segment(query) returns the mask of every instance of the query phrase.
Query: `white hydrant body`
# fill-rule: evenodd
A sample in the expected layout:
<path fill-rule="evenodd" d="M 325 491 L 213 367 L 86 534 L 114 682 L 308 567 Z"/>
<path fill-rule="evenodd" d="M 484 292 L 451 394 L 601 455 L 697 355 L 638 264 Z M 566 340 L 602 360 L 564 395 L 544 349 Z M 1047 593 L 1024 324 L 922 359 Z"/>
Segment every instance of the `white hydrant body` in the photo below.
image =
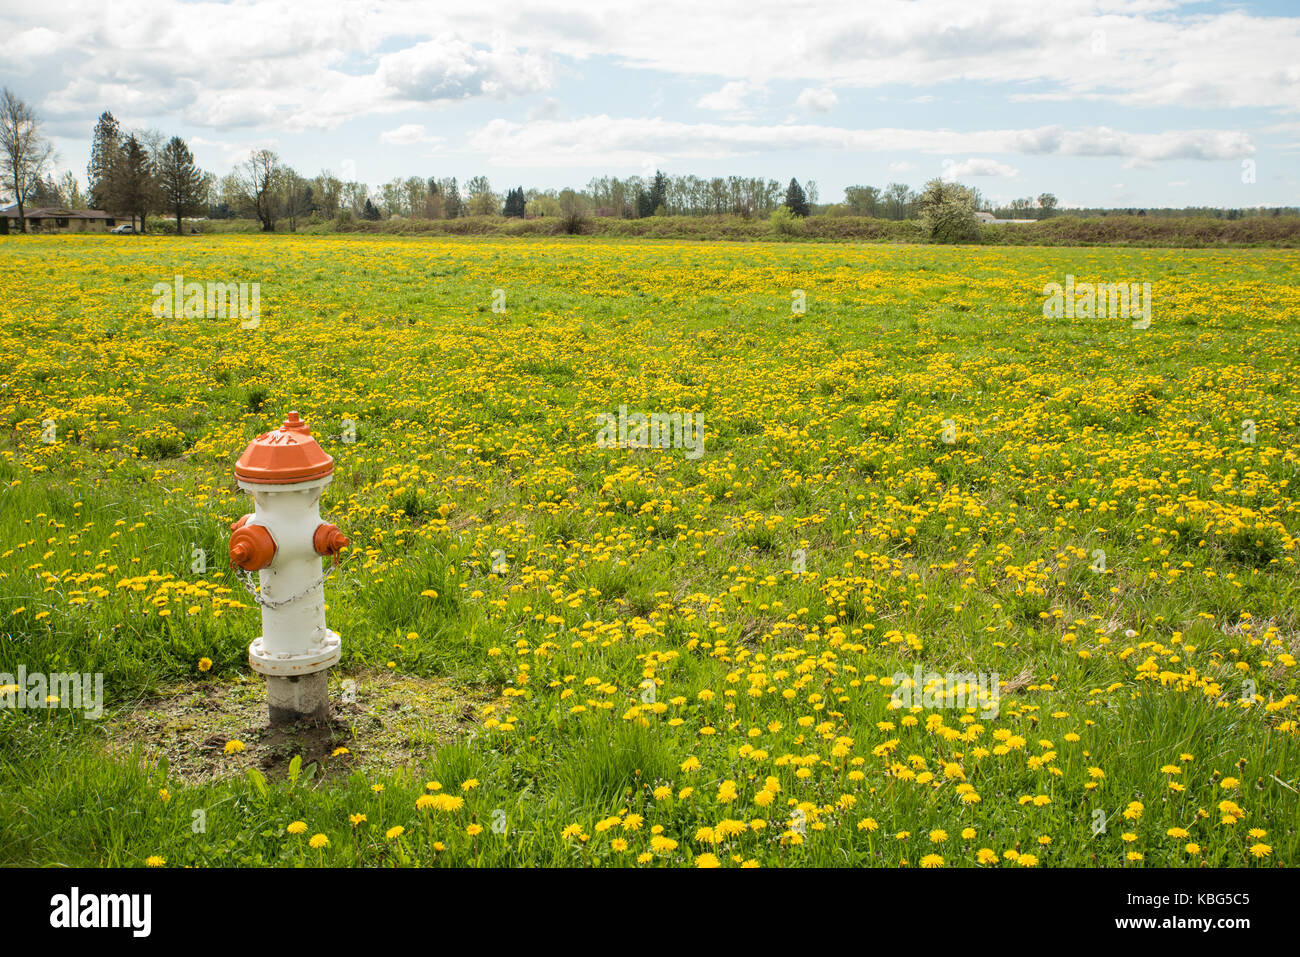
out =
<path fill-rule="evenodd" d="M 322 556 L 316 552 L 312 539 L 322 522 L 319 511 L 320 496 L 330 477 L 300 484 L 272 487 L 239 481 L 240 487 L 253 494 L 256 510 L 247 524 L 265 526 L 277 546 L 272 565 L 259 571 L 262 605 L 262 635 L 249 645 L 250 667 L 263 675 L 280 677 L 299 676 L 325 670 L 340 660 L 340 637 L 326 627 Z"/>
<path fill-rule="evenodd" d="M 336 556 L 349 542 L 336 527 L 322 522 L 319 510 L 321 495 L 332 479 L 333 461 L 317 444 L 296 412 L 292 412 L 280 430 L 256 437 L 235 466 L 239 487 L 253 494 L 256 510 L 234 524 L 230 545 L 231 563 L 247 572 L 259 572 L 262 634 L 249 645 L 249 667 L 267 678 L 270 719 L 273 725 L 304 719 L 323 721 L 329 717 L 327 669 L 341 659 L 341 639 L 326 626 L 322 555 Z"/>

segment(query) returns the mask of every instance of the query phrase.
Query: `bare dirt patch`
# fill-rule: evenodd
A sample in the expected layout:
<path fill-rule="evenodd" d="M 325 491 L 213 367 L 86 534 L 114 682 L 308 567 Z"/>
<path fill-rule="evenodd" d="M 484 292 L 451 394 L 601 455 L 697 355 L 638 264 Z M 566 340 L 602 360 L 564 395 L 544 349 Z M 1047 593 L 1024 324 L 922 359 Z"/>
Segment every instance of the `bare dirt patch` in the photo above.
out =
<path fill-rule="evenodd" d="M 331 778 L 357 771 L 382 773 L 419 764 L 433 755 L 439 746 L 471 733 L 483 718 L 483 708 L 503 701 L 491 688 L 464 688 L 444 679 L 425 679 L 378 671 L 332 677 L 330 693 L 334 719 L 327 725 L 304 724 L 272 729 L 268 727 L 265 682 L 254 675 L 231 681 L 190 681 L 116 712 L 105 722 L 109 752 L 125 755 L 138 751 L 153 759 L 165 757 L 171 774 L 193 784 L 246 775 L 248 768 L 257 768 L 272 780 L 284 776 L 293 757 L 301 755 L 303 771 Z M 354 694 L 343 687 L 345 681 L 355 682 Z M 244 746 L 226 751 L 232 740 Z"/>

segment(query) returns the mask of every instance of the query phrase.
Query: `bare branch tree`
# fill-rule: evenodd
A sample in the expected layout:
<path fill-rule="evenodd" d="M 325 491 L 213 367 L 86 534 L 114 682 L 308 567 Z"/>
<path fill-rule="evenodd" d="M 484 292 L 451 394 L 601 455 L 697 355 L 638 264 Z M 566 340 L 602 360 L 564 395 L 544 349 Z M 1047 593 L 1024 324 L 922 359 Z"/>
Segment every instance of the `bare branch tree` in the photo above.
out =
<path fill-rule="evenodd" d="M 6 87 L 0 95 L 0 156 L 0 175 L 4 176 L 6 186 L 12 190 L 18 209 L 18 216 L 21 232 L 28 231 L 23 209 L 27 196 L 38 184 L 47 166 L 55 156 L 52 146 L 41 134 L 35 111 Z"/>
<path fill-rule="evenodd" d="M 241 204 L 256 215 L 264 232 L 272 232 L 281 207 L 280 187 L 281 183 L 281 165 L 279 157 L 273 151 L 262 149 L 253 152 L 248 160 L 234 174 L 234 181 Z"/>

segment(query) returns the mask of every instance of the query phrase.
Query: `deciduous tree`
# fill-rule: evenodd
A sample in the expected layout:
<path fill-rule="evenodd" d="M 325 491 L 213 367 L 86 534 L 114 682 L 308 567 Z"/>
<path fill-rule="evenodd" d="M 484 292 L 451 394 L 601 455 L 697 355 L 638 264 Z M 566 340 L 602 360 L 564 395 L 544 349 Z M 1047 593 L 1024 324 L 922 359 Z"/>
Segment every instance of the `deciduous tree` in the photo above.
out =
<path fill-rule="evenodd" d="M 261 224 L 262 232 L 273 232 L 275 223 L 280 213 L 281 203 L 279 192 L 281 163 L 279 157 L 273 151 L 262 149 L 253 151 L 248 160 L 235 173 L 235 182 L 238 198 L 242 207 L 254 214 Z"/>
<path fill-rule="evenodd" d="M 53 148 L 41 133 L 36 112 L 6 87 L 0 95 L 0 173 L 4 178 L 5 186 L 12 192 L 17 206 L 20 230 L 27 231 L 24 209 L 28 195 L 37 185 L 54 155 Z"/>

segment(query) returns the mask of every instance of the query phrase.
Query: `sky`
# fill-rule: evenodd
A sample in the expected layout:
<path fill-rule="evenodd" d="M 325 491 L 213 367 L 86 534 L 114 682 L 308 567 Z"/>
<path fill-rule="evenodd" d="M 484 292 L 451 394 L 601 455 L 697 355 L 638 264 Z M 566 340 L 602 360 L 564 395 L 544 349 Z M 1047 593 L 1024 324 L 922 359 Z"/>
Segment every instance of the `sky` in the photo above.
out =
<path fill-rule="evenodd" d="M 452 3 L 417 0 L 329 0 L 219 3 L 160 0 L 0 0 L 0 81 L 36 108 L 58 153 L 57 166 L 84 178 L 94 123 L 108 109 L 126 129 L 151 128 L 187 139 L 200 165 L 223 176 L 255 148 L 270 148 L 305 176 L 325 170 L 375 186 L 397 176 L 488 176 L 495 189 L 582 186 L 593 176 L 664 173 L 813 180 L 821 202 L 839 201 L 846 185 L 957 179 L 997 202 L 1051 191 L 1063 206 L 1300 206 L 1300 2 L 1220 3 L 1129 0 L 881 0 L 656 0 L 482 0 Z"/>

